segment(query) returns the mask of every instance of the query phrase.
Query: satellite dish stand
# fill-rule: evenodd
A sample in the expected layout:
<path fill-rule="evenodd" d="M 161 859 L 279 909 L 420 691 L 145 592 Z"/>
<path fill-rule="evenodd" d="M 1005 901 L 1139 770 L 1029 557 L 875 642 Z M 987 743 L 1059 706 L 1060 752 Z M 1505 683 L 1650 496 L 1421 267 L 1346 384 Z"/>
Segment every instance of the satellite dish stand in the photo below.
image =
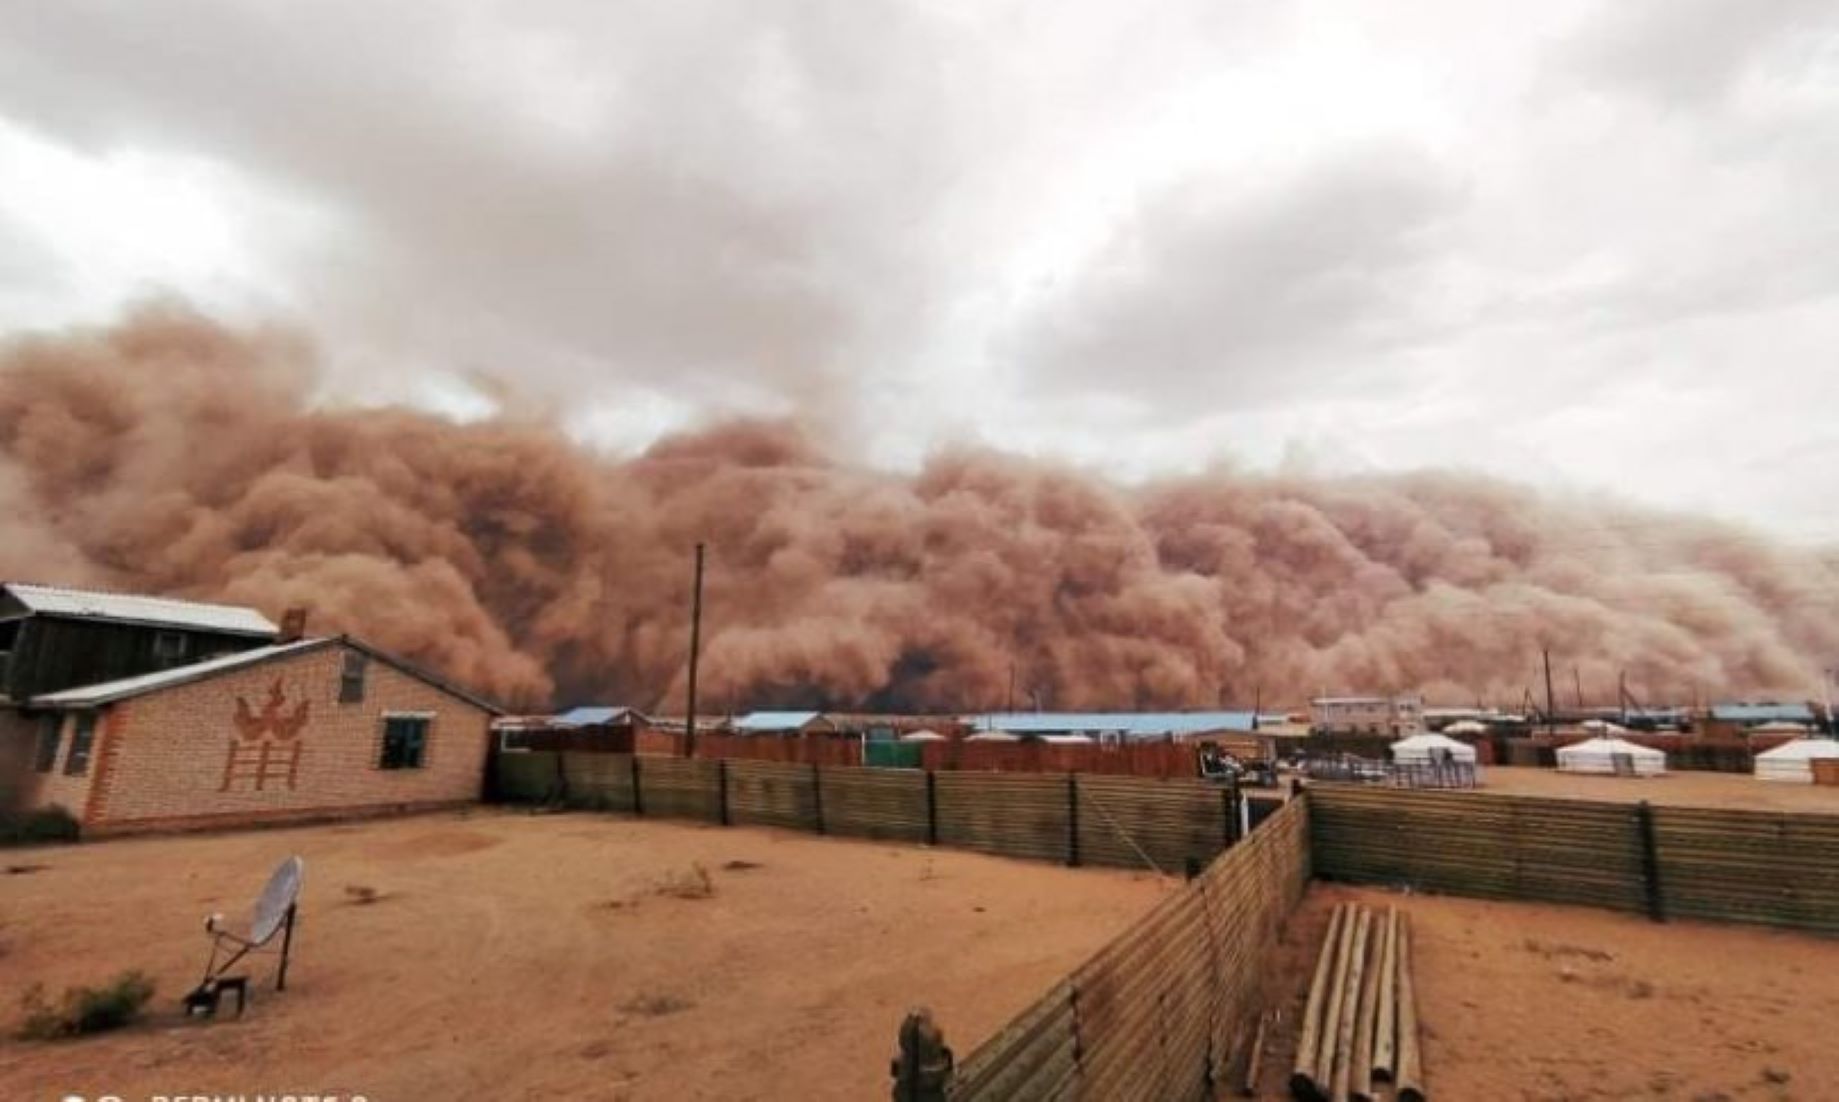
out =
<path fill-rule="evenodd" d="M 304 862 L 297 855 L 286 860 L 275 871 L 256 904 L 247 937 L 227 929 L 222 914 L 209 915 L 204 926 L 212 938 L 209 958 L 200 984 L 182 998 L 186 1013 L 215 1017 L 224 993 L 235 992 L 239 1017 L 244 1008 L 248 983 L 247 975 L 228 976 L 228 971 L 247 955 L 271 943 L 277 933 L 281 935 L 280 959 L 276 980 L 276 991 L 284 991 L 297 912 L 297 901 L 304 869 Z"/>

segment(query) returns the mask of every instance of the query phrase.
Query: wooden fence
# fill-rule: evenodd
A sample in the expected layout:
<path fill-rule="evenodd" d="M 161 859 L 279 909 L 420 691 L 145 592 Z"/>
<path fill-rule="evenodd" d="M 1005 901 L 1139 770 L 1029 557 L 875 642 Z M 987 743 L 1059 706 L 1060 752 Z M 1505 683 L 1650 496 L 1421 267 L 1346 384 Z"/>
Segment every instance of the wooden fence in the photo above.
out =
<path fill-rule="evenodd" d="M 946 1088 L 953 1100 L 1025 1100 L 1067 1097 L 1158 1100 L 1209 1099 L 1239 1051 L 1261 1001 L 1264 965 L 1310 876 L 1306 801 L 1293 801 L 1269 817 L 1246 841 L 1221 855 L 1202 875 L 1184 885 L 962 1061 Z"/>
<path fill-rule="evenodd" d="M 1309 791 L 1312 854 L 1316 873 L 1326 879 L 1386 883 L 1460 895 L 1591 905 L 1651 915 L 1753 923 L 1839 934 L 1839 815 L 1734 811 L 1448 792 L 1417 792 L 1315 784 Z"/>
<path fill-rule="evenodd" d="M 1168 778 L 1193 778 L 1198 775 L 1197 752 L 1194 744 L 1171 742 L 1143 742 L 1106 745 L 1060 745 L 1032 739 L 1014 743 L 953 741 L 895 744 L 918 758 L 917 766 L 923 769 L 1028 773 L 1079 773 Z M 697 736 L 696 758 L 771 761 L 832 766 L 864 766 L 863 742 L 855 737 L 832 735 L 787 736 L 771 735 L 741 736 L 705 732 Z M 629 745 L 526 741 L 531 749 L 630 752 L 648 756 L 683 757 L 685 737 L 681 732 L 647 729 L 639 731 Z"/>
<path fill-rule="evenodd" d="M 1236 839 L 1245 820 L 1265 817 L 1241 809 L 1238 792 L 1199 780 L 886 769 L 731 760 L 680 759 L 627 754 L 530 752 L 497 755 L 493 780 L 499 798 L 723 823 L 767 825 L 852 836 L 934 843 L 1007 856 L 1080 864 L 1145 867 L 1178 874 L 1192 862 L 1205 865 Z"/>

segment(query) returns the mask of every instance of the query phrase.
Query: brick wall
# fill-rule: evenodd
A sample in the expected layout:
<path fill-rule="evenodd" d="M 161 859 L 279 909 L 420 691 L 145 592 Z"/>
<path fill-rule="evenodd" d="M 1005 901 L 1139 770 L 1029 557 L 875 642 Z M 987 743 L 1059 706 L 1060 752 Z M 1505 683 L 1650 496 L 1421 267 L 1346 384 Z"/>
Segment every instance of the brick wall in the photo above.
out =
<path fill-rule="evenodd" d="M 91 769 L 96 788 L 79 811 L 88 834 L 225 825 L 404 810 L 468 802 L 480 797 L 489 734 L 488 712 L 378 661 L 369 662 L 362 703 L 338 702 L 343 647 L 329 647 L 117 703 L 107 708 Z M 385 770 L 379 767 L 386 713 L 431 714 L 422 768 Z M 271 711 L 283 730 L 306 707 L 297 734 L 280 739 L 272 726 L 255 738 L 245 738 L 237 721 L 239 698 L 246 707 L 245 719 L 262 719 L 277 684 L 281 692 Z M 234 743 L 239 749 L 239 765 L 226 784 L 226 765 Z M 264 743 L 268 749 L 263 780 L 255 781 Z"/>

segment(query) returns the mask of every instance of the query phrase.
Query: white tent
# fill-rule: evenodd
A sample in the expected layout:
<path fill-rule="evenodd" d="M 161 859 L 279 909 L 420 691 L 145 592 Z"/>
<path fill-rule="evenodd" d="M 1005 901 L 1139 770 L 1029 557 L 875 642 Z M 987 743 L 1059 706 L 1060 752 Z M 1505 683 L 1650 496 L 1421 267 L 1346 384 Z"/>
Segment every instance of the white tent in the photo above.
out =
<path fill-rule="evenodd" d="M 900 742 L 933 742 L 948 741 L 948 736 L 928 729 L 921 729 L 898 736 Z"/>
<path fill-rule="evenodd" d="M 1839 758 L 1839 740 L 1821 737 L 1797 739 L 1757 755 L 1755 759 L 1754 774 L 1758 779 L 1799 783 L 1813 782 L 1812 762 L 1821 759 Z"/>
<path fill-rule="evenodd" d="M 1582 722 L 1579 726 L 1584 730 L 1595 734 L 1612 736 L 1626 734 L 1628 729 L 1609 721 L 1600 719 L 1589 719 Z"/>
<path fill-rule="evenodd" d="M 1660 775 L 1666 772 L 1665 756 L 1663 752 L 1614 737 L 1598 737 L 1557 749 L 1558 769 L 1565 772 L 1614 774 L 1627 773 L 1644 776 Z"/>
<path fill-rule="evenodd" d="M 1040 736 L 1040 742 L 1051 745 L 1086 746 L 1095 745 L 1095 740 L 1089 735 L 1073 733 L 1065 734 L 1050 734 Z"/>
<path fill-rule="evenodd" d="M 1400 764 L 1430 764 L 1446 760 L 1473 765 L 1477 761 L 1474 747 L 1441 734 L 1417 734 L 1393 743 L 1389 747 L 1393 760 Z"/>
<path fill-rule="evenodd" d="M 1000 730 L 979 731 L 967 737 L 965 742 L 996 743 L 1013 743 L 1021 741 L 1021 736 Z"/>
<path fill-rule="evenodd" d="M 1443 733 L 1448 734 L 1487 734 L 1490 728 L 1484 723 L 1474 720 L 1460 720 L 1445 727 Z"/>

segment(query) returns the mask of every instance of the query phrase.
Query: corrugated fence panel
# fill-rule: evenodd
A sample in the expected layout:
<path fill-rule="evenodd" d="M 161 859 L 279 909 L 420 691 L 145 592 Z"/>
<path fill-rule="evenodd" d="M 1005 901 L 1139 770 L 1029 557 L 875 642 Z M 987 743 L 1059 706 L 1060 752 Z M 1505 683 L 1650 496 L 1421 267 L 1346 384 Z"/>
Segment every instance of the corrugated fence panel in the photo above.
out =
<path fill-rule="evenodd" d="M 495 783 L 500 798 L 517 801 L 541 801 L 547 799 L 555 788 L 557 780 L 557 752 L 519 752 L 499 754 L 495 762 Z"/>
<path fill-rule="evenodd" d="M 817 808 L 815 777 L 812 765 L 734 760 L 726 763 L 728 813 L 730 822 L 737 824 L 758 824 L 806 830 L 817 828 Z"/>
<path fill-rule="evenodd" d="M 1198 780 L 1165 780 L 1081 775 L 1077 781 L 1079 796 L 1079 852 L 1082 863 L 1143 867 L 1145 854 L 1163 872 L 1180 873 L 1190 857 L 1206 865 L 1227 845 L 1228 792 Z"/>
<path fill-rule="evenodd" d="M 1078 1047 L 1071 985 L 1063 980 L 958 1066 L 948 1087 L 948 1098 L 1000 1100 L 1067 1098 L 1073 1088 L 1077 1074 Z"/>
<path fill-rule="evenodd" d="M 1069 853 L 1068 783 L 1065 777 L 994 773 L 935 773 L 938 841 L 942 844 L 1002 855 L 1064 861 Z"/>
<path fill-rule="evenodd" d="M 707 760 L 644 757 L 639 760 L 642 808 L 644 815 L 716 821 L 719 817 L 719 792 L 718 763 Z"/>
<path fill-rule="evenodd" d="M 911 770 L 854 768 L 826 768 L 822 770 L 824 820 L 829 833 L 872 838 L 924 842 L 928 839 L 927 775 Z"/>
<path fill-rule="evenodd" d="M 1478 896 L 1581 904 L 1640 911 L 1646 906 L 1636 807 L 1598 802 L 1523 799 L 1476 793 L 1407 791 L 1327 784 L 1311 786 L 1312 856 L 1316 873 L 1328 879 L 1405 884 L 1420 889 Z"/>
<path fill-rule="evenodd" d="M 632 781 L 632 755 L 589 752 L 571 752 L 564 755 L 564 768 L 567 782 L 568 802 L 573 806 L 603 810 L 630 811 L 634 808 Z"/>
<path fill-rule="evenodd" d="M 1309 807 L 1299 800 L 1276 813 L 1248 839 L 1219 856 L 1199 879 L 1172 889 L 1170 896 L 1047 994 L 1045 998 L 971 1053 L 955 1074 L 947 1094 L 953 1099 L 1072 1098 L 1158 1101 L 1206 1098 L 1210 1080 L 1226 1067 L 1231 1042 L 1240 1036 L 1258 1006 L 1260 975 L 1283 922 L 1302 894 L 1308 875 Z"/>
<path fill-rule="evenodd" d="M 1737 812 L 1666 807 L 1654 809 L 1661 901 L 1667 915 L 1773 925 L 1839 934 L 1839 816 Z"/>

